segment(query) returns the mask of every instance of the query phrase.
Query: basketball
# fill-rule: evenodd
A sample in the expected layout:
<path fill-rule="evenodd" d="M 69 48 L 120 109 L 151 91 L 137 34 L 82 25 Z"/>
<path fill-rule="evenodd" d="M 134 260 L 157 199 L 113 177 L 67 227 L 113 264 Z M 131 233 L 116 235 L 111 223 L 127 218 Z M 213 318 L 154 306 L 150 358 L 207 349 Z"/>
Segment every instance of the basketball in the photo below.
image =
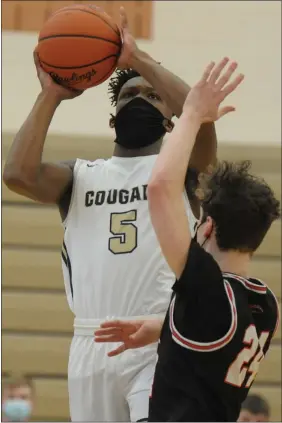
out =
<path fill-rule="evenodd" d="M 115 69 L 122 45 L 119 28 L 113 20 L 101 9 L 93 5 L 72 5 L 58 10 L 45 23 L 39 34 L 38 45 L 36 49 L 43 70 L 50 74 L 55 81 L 60 84 L 65 86 L 83 90 L 99 85 L 111 76 Z"/>

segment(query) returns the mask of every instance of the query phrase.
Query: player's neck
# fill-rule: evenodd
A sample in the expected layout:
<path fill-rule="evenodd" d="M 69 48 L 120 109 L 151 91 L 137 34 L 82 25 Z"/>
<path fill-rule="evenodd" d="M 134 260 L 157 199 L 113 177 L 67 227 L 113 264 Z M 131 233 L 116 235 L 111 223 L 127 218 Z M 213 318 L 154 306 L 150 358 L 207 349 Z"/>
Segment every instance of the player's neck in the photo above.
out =
<path fill-rule="evenodd" d="M 220 268 L 222 272 L 233 273 L 244 277 L 248 277 L 250 261 L 251 257 L 249 253 L 242 253 L 235 251 L 223 252 L 218 250 L 217 252 L 213 252 L 213 256 Z"/>
<path fill-rule="evenodd" d="M 135 149 L 129 149 L 125 148 L 118 144 L 115 144 L 114 153 L 113 151 L 113 156 L 122 157 L 133 157 L 146 156 L 158 154 L 160 151 L 163 139 L 161 139 L 146 147 Z"/>

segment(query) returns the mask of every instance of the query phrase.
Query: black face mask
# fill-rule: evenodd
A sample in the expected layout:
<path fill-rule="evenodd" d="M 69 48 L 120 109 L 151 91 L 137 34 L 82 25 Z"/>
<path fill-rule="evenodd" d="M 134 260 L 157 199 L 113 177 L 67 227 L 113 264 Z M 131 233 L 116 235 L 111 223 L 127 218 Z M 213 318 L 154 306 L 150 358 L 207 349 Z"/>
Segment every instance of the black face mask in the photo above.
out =
<path fill-rule="evenodd" d="M 160 111 L 145 100 L 139 97 L 127 103 L 117 114 L 115 118 L 116 143 L 128 149 L 136 149 L 145 147 L 152 144 L 164 136 L 166 130 L 163 124 L 166 118 L 162 115 Z"/>

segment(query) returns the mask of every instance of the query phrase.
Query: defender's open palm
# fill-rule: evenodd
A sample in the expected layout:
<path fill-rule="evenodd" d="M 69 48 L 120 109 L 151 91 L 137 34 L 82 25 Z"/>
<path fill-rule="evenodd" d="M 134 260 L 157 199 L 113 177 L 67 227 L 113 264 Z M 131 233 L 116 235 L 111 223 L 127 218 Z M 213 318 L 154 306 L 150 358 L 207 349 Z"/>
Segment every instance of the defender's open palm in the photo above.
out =
<path fill-rule="evenodd" d="M 115 356 L 123 352 L 128 349 L 134 349 L 142 347 L 158 341 L 162 327 L 163 321 L 155 319 L 157 320 L 120 321 L 120 320 L 106 322 L 101 324 L 101 328 L 95 331 L 95 342 L 103 343 L 110 342 L 120 342 L 123 344 L 114 350 L 108 353 L 109 357 Z"/>
<path fill-rule="evenodd" d="M 183 109 L 185 111 L 190 111 L 197 114 L 200 118 L 202 123 L 215 121 L 230 112 L 235 111 L 234 106 L 224 106 L 220 108 L 220 106 L 224 99 L 236 89 L 240 85 L 244 78 L 244 74 L 240 74 L 232 80 L 231 79 L 234 72 L 238 66 L 236 62 L 231 62 L 226 71 L 223 70 L 230 60 L 225 58 L 216 65 L 213 61 L 208 65 L 200 80 L 190 91 L 186 99 Z"/>

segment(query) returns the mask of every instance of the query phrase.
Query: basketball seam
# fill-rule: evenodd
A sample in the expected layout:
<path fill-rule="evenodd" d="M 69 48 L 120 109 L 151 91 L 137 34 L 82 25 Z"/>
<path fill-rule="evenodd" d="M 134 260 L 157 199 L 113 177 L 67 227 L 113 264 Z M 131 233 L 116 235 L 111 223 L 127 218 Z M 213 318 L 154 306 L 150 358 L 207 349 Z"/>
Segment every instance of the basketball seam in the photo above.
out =
<path fill-rule="evenodd" d="M 40 62 L 47 66 L 51 67 L 55 69 L 66 69 L 64 70 L 71 69 L 79 69 L 95 65 L 100 63 L 104 61 L 113 57 L 118 57 L 118 55 L 110 55 L 106 57 L 105 57 L 102 59 L 98 60 L 98 61 L 83 65 L 77 66 L 58 66 L 50 64 L 46 62 L 39 58 Z"/>
<path fill-rule="evenodd" d="M 115 70 L 116 64 L 114 64 L 110 69 L 108 73 L 95 82 L 97 84 L 103 79 L 105 78 L 104 82 L 107 80 L 108 76 L 112 74 L 113 70 L 114 68 Z"/>
<path fill-rule="evenodd" d="M 95 86 L 97 86 L 98 85 L 100 81 L 104 79 L 104 83 L 107 80 L 108 76 L 112 74 L 114 67 L 115 69 L 116 64 L 114 64 L 106 74 L 101 77 L 101 78 L 96 81 L 95 82 Z M 71 87 L 75 87 L 74 86 L 79 84 L 81 82 L 79 81 L 78 81 L 75 83 L 70 84 Z M 65 85 L 62 84 L 58 84 L 63 86 Z M 108 57 L 107 59 L 103 59 L 105 60 L 109 59 Z"/>
<path fill-rule="evenodd" d="M 96 39 L 108 42 L 113 44 L 119 47 L 121 47 L 120 43 L 101 37 L 97 36 L 93 36 L 80 34 L 55 34 L 57 35 L 52 35 L 40 38 L 39 41 L 39 42 L 54 38 L 71 38 L 69 37 L 76 38 L 83 38 Z"/>
<path fill-rule="evenodd" d="M 116 30 L 116 29 L 112 27 L 110 23 L 109 23 L 99 15 L 90 11 L 82 9 L 70 7 L 67 10 L 76 10 L 87 13 L 91 14 L 98 17 L 99 18 L 105 23 L 114 31 L 116 35 L 120 36 L 120 32 Z M 59 10 L 50 16 L 50 19 L 53 16 L 66 11 L 66 9 L 65 6 L 61 11 Z"/>

